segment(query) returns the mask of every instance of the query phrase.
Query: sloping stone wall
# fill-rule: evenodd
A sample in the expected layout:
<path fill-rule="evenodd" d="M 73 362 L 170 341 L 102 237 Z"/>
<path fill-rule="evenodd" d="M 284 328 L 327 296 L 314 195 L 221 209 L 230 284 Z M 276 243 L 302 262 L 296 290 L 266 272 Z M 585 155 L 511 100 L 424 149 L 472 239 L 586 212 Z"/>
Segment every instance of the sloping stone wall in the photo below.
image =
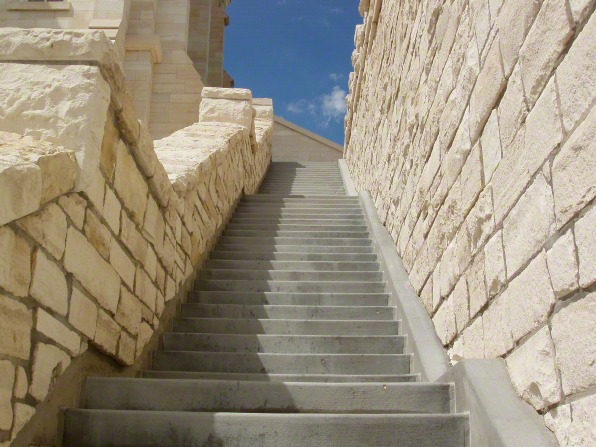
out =
<path fill-rule="evenodd" d="M 242 194 L 255 192 L 271 160 L 272 104 L 261 99 L 253 109 L 250 91 L 239 91 L 243 119 L 238 122 L 238 109 L 229 110 L 229 101 L 218 89 L 205 89 L 211 103 L 211 113 L 200 109 L 201 121 L 153 143 L 146 126 L 138 121 L 118 60 L 108 53 L 116 50 L 102 33 L 64 32 L 49 35 L 40 30 L 15 31 L 0 36 L 9 53 L 0 53 L 0 90 L 11 93 L 0 98 L 0 323 L 0 445 L 8 445 L 34 414 L 36 405 L 47 400 L 58 377 L 68 368 L 70 362 L 92 346 L 124 366 L 134 364 L 161 323 L 160 319 L 167 303 L 179 298 Z M 46 38 L 50 53 L 32 51 L 39 36 Z M 11 56 L 21 62 L 1 62 Z"/>
<path fill-rule="evenodd" d="M 365 22 L 356 29 L 346 128 L 346 158 L 357 187 L 370 191 L 382 220 L 388 229 L 441 339 L 453 359 L 505 357 L 513 383 L 520 396 L 540 412 L 563 446 L 589 445 L 594 439 L 594 394 L 596 390 L 596 347 L 591 341 L 596 331 L 596 208 L 596 113 L 593 107 L 596 90 L 596 22 L 594 1 L 558 0 L 382 0 L 362 0 L 359 7 Z"/>

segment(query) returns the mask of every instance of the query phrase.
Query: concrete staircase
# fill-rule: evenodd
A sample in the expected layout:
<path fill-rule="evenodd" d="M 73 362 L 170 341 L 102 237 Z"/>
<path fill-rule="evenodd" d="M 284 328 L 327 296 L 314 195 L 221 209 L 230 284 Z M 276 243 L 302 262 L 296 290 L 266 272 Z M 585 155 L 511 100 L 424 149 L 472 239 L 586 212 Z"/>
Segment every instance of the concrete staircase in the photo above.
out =
<path fill-rule="evenodd" d="M 84 409 L 66 411 L 63 446 L 88 446 L 327 447 L 468 447 L 468 415 L 454 414 L 453 385 L 418 382 L 418 376 L 410 373 L 410 355 L 403 353 L 406 336 L 400 333 L 400 322 L 394 308 L 388 306 L 386 287 L 357 197 L 346 197 L 337 163 L 273 163 L 258 195 L 243 198 L 172 328 L 163 338 L 162 348 L 154 353 L 151 370 L 134 379 L 96 378 L 88 379 Z"/>

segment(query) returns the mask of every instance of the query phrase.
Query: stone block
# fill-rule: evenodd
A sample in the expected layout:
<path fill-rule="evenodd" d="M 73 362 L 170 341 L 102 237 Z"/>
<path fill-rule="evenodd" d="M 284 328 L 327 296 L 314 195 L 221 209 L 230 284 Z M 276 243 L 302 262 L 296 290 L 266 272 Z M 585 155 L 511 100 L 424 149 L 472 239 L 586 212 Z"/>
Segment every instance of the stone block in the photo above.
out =
<path fill-rule="evenodd" d="M 593 103 L 596 96 L 596 50 L 593 37 L 596 33 L 596 15 L 592 14 L 588 22 L 574 42 L 566 56 L 557 68 L 556 73 L 556 79 L 560 101 L 561 113 L 564 127 L 567 132 L 572 130 L 580 119 Z"/>
<path fill-rule="evenodd" d="M 573 34 L 572 25 L 567 13 L 567 0 L 544 0 L 539 12 L 530 31 L 520 51 L 519 60 L 524 87 L 529 108 L 532 108 L 551 75 L 561 54 L 564 50 L 568 41 Z"/>
<path fill-rule="evenodd" d="M 556 352 L 556 362 L 561 374 L 563 391 L 566 396 L 593 388 L 596 384 L 596 346 L 593 342 L 596 331 L 596 293 L 593 292 L 566 306 L 553 316 L 551 324 L 552 336 Z"/>
<path fill-rule="evenodd" d="M 107 187 L 106 189 L 104 201 L 103 216 L 109 226 L 115 234 L 119 234 L 120 230 L 120 216 L 122 207 L 117 197 L 114 193 L 111 188 Z"/>
<path fill-rule="evenodd" d="M 156 299 L 157 290 L 147 273 L 141 267 L 137 267 L 135 286 L 135 293 L 153 312 L 155 311 Z"/>
<path fill-rule="evenodd" d="M 125 287 L 121 287 L 121 296 L 117 312 L 114 319 L 134 336 L 138 333 L 141 320 L 141 309 L 142 305 L 138 298 L 128 291 Z"/>
<path fill-rule="evenodd" d="M 483 182 L 482 179 L 482 171 L 481 150 L 480 145 L 478 142 L 472 149 L 462 169 L 460 178 L 461 180 L 461 197 L 458 205 L 462 211 L 462 216 L 465 216 L 475 203 L 482 189 Z"/>
<path fill-rule="evenodd" d="M 469 295 L 467 282 L 465 276 L 462 276 L 457 283 L 453 291 L 452 296 L 453 307 L 455 315 L 456 328 L 457 334 L 461 333 L 464 328 L 470 320 L 469 307 Z"/>
<path fill-rule="evenodd" d="M 112 237 L 109 229 L 97 216 L 91 209 L 87 209 L 87 215 L 84 229 L 87 239 L 106 261 L 109 258 L 111 241 Z"/>
<path fill-rule="evenodd" d="M 138 262 L 144 264 L 146 260 L 148 245 L 145 239 L 137 229 L 124 210 L 123 209 L 121 219 L 121 235 L 120 233 L 121 240 L 130 251 Z"/>
<path fill-rule="evenodd" d="M 0 287 L 17 296 L 23 297 L 28 295 L 29 287 L 31 280 L 31 248 L 27 242 L 21 237 L 15 233 L 7 226 L 2 226 L 0 229 L 0 252 L 4 261 L 0 265 Z"/>
<path fill-rule="evenodd" d="M 580 286 L 586 288 L 593 284 L 596 280 L 596 207 L 592 207 L 575 225 L 575 240 L 578 252 L 579 266 L 579 280 Z"/>
<path fill-rule="evenodd" d="M 23 399 L 26 397 L 29 385 L 28 376 L 27 378 L 27 373 L 23 367 L 19 366 L 16 369 L 16 377 L 14 389 L 14 396 L 18 399 Z"/>
<path fill-rule="evenodd" d="M 467 359 L 479 359 L 484 358 L 484 327 L 482 318 L 478 318 L 462 333 L 463 345 L 463 357 Z"/>
<path fill-rule="evenodd" d="M 17 402 L 14 407 L 14 422 L 13 427 L 11 433 L 11 437 L 13 440 L 16 436 L 25 426 L 28 423 L 35 413 L 35 408 L 29 405 L 23 403 Z"/>
<path fill-rule="evenodd" d="M 251 131 L 253 120 L 253 108 L 249 99 L 203 98 L 200 105 L 199 120 L 202 123 L 228 123 L 238 125 L 244 128 L 246 134 Z"/>
<path fill-rule="evenodd" d="M 0 99 L 0 107 L 4 112 L 0 130 L 18 133 L 38 138 L 74 151 L 82 173 L 77 178 L 77 189 L 87 191 L 100 175 L 101 146 L 110 98 L 110 87 L 104 79 L 98 67 L 88 65 L 3 63 L 2 91 L 7 92 Z M 21 107 L 13 107 L 27 97 L 27 113 L 22 113 Z M 39 45 L 48 47 L 47 36 L 40 37 Z"/>
<path fill-rule="evenodd" d="M 514 343 L 511 333 L 508 318 L 510 310 L 506 306 L 505 300 L 501 297 L 497 297 L 489 306 L 483 314 L 482 317 L 484 328 L 484 353 L 486 358 L 490 358 L 502 356 L 513 347 Z"/>
<path fill-rule="evenodd" d="M 468 230 L 470 238 L 470 247 L 472 256 L 476 255 L 482 249 L 489 238 L 493 233 L 494 229 L 494 216 L 492 200 L 492 188 L 489 186 L 483 190 L 474 206 L 470 212 L 466 220 Z"/>
<path fill-rule="evenodd" d="M 555 362 L 555 353 L 548 326 L 545 326 L 515 350 L 506 360 L 512 382 L 518 394 L 538 411 L 543 410 L 561 401 L 561 385 L 557 373 Z"/>
<path fill-rule="evenodd" d="M 468 284 L 470 317 L 474 318 L 479 311 L 488 302 L 488 296 L 485 283 L 485 258 L 483 252 L 481 254 L 475 257 L 470 267 L 467 271 L 465 276 Z"/>
<path fill-rule="evenodd" d="M 594 408 L 596 408 L 596 395 L 593 394 L 557 407 L 545 414 L 544 420 L 547 426 L 550 430 L 554 432 L 558 441 L 561 446 L 578 447 L 583 447 L 591 445 L 596 437 L 596 417 L 594 413 Z"/>
<path fill-rule="evenodd" d="M 549 236 L 553 233 L 555 228 L 554 221 L 555 220 L 553 198 L 551 188 L 542 174 L 540 172 L 534 181 L 522 196 L 504 221 L 503 228 L 503 238 L 506 264 L 509 278 L 516 274 L 543 245 Z"/>
<path fill-rule="evenodd" d="M 116 272 L 101 256 L 97 251 L 82 234 L 75 229 L 71 227 L 68 231 L 64 266 L 98 302 L 103 307 L 114 313 L 116 312 L 120 290 L 120 278 Z"/>
<path fill-rule="evenodd" d="M 144 321 L 143 321 L 140 326 L 138 335 L 137 339 L 136 356 L 138 357 L 149 342 L 154 332 L 151 326 Z"/>
<path fill-rule="evenodd" d="M 31 338 L 31 332 L 33 324 L 31 311 L 23 304 L 6 296 L 0 295 L 0 354 L 20 358 L 18 359 L 28 360 L 30 356 Z"/>
<path fill-rule="evenodd" d="M 506 79 L 503 70 L 503 65 L 501 57 L 500 40 L 500 35 L 497 35 L 488 54 L 484 65 L 478 77 L 470 99 L 470 136 L 473 144 L 477 141 L 498 99 L 506 85 Z"/>
<path fill-rule="evenodd" d="M 73 285 L 70 302 L 70 307 L 68 319 L 69 323 L 75 328 L 90 339 L 93 340 L 95 336 L 98 310 L 97 309 L 97 305 L 83 294 L 83 292 Z"/>
<path fill-rule="evenodd" d="M 119 275 L 125 284 L 127 284 L 131 289 L 134 288 L 134 281 L 136 268 L 134 262 L 129 256 L 121 247 L 116 238 L 113 238 L 111 242 L 110 251 L 110 256 L 109 260 L 111 265 Z"/>
<path fill-rule="evenodd" d="M 508 324 L 509 330 L 514 341 L 518 341 L 533 330 L 545 323 L 551 308 L 555 302 L 555 297 L 552 288 L 546 262 L 546 255 L 543 250 L 519 275 L 510 282 L 508 287 L 502 293 L 500 299 L 504 306 L 503 313 L 501 317 Z"/>
<path fill-rule="evenodd" d="M 556 156 L 552 166 L 552 179 L 555 204 L 555 211 L 557 223 L 559 229 L 596 197 L 596 107 L 594 107 L 586 118 L 573 133 Z"/>
<path fill-rule="evenodd" d="M 581 22 L 594 10 L 590 8 L 593 7 L 593 0 L 569 0 L 572 15 L 576 23 Z"/>
<path fill-rule="evenodd" d="M 497 24 L 499 30 L 501 51 L 502 53 L 504 70 L 506 77 L 510 75 L 518 59 L 520 50 L 541 6 L 542 0 L 528 0 L 524 1 L 512 0 L 505 0 L 498 17 Z"/>
<path fill-rule="evenodd" d="M 50 203 L 37 214 L 19 219 L 16 223 L 24 230 L 38 243 L 48 251 L 55 259 L 60 260 L 64 252 L 66 240 L 67 224 L 66 215 L 58 205 L 54 203 Z"/>
<path fill-rule="evenodd" d="M 16 165 L 8 161 L 0 160 L 0 225 L 3 225 L 28 214 L 34 212 L 39 209 L 41 202 L 41 171 L 37 165 L 31 164 Z M 5 145 L 1 145 L 2 151 Z"/>
<path fill-rule="evenodd" d="M 574 237 L 570 228 L 566 233 L 561 236 L 547 252 L 547 257 L 548 267 L 554 292 L 556 297 L 560 298 L 570 294 L 579 288 L 578 280 L 579 278 Z"/>
<path fill-rule="evenodd" d="M 78 194 L 69 194 L 59 198 L 58 202 L 59 204 L 70 218 L 75 226 L 80 230 L 82 230 L 84 222 L 87 204 L 86 200 Z"/>
<path fill-rule="evenodd" d="M 502 157 L 499 125 L 497 110 L 493 110 L 487 122 L 481 137 L 482 158 L 483 166 L 484 180 L 485 184 L 489 182 L 496 168 Z"/>
<path fill-rule="evenodd" d="M 443 345 L 448 345 L 454 338 L 456 334 L 456 326 L 455 313 L 453 303 L 453 295 L 451 295 L 439 308 L 432 319 L 437 334 Z"/>
<path fill-rule="evenodd" d="M 129 211 L 133 220 L 141 227 L 143 226 L 144 217 L 147 206 L 148 184 L 131 155 L 129 154 L 128 149 L 123 142 L 119 142 L 117 149 L 117 161 L 115 175 L 114 187 L 118 195 L 122 200 L 125 206 Z"/>
<path fill-rule="evenodd" d="M 33 259 L 33 277 L 30 290 L 30 295 L 42 305 L 50 309 L 63 316 L 66 315 L 68 308 L 68 287 L 65 274 L 58 265 L 49 259 L 42 250 L 38 249 L 34 254 Z"/>
<path fill-rule="evenodd" d="M 95 345 L 102 351 L 109 355 L 115 355 L 117 351 L 117 346 L 121 331 L 122 331 L 121 327 L 103 310 L 99 310 L 97 321 L 97 326 L 94 341 Z"/>
<path fill-rule="evenodd" d="M 501 290 L 505 283 L 507 278 L 506 271 L 503 245 L 502 238 L 502 231 L 498 231 L 487 243 L 484 250 L 485 268 L 485 274 L 487 290 L 489 297 L 493 297 Z"/>
<path fill-rule="evenodd" d="M 135 358 L 136 340 L 124 331 L 120 333 L 120 338 L 118 346 L 117 360 L 123 364 L 129 366 L 134 364 Z"/>
<path fill-rule="evenodd" d="M 516 65 L 508 81 L 507 87 L 497 110 L 499 121 L 499 129 L 501 141 L 501 148 L 503 153 L 509 147 L 514 140 L 528 113 L 528 109 L 526 104 L 521 75 L 520 65 Z"/>
<path fill-rule="evenodd" d="M 0 376 L 3 380 L 0 380 L 0 430 L 10 430 L 13 422 L 13 411 L 12 404 L 13 388 L 15 380 L 15 367 L 10 361 L 4 360 L 0 360 Z"/>
<path fill-rule="evenodd" d="M 51 390 L 55 381 L 65 370 L 69 365 L 71 361 L 71 357 L 65 352 L 55 346 L 39 342 L 36 346 L 33 357 L 32 372 L 32 381 L 28 393 L 38 401 L 43 401 Z"/>
<path fill-rule="evenodd" d="M 60 321 L 53 317 L 41 308 L 38 308 L 36 314 L 36 323 L 35 327 L 36 331 L 44 335 L 57 343 L 67 351 L 73 358 L 79 354 L 81 340 L 79 335 L 67 327 Z"/>
<path fill-rule="evenodd" d="M 156 201 L 151 197 L 149 197 L 148 204 L 143 229 L 148 236 L 149 241 L 153 243 L 157 250 L 159 251 L 163 245 L 163 240 L 165 232 L 165 221 Z"/>

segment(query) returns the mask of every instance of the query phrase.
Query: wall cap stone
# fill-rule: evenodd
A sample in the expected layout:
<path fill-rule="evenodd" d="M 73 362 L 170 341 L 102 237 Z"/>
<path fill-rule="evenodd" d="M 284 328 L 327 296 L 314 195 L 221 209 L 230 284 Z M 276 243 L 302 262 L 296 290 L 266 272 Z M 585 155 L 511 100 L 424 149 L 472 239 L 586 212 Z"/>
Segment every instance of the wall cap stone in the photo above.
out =
<path fill-rule="evenodd" d="M 202 98 L 224 99 L 247 100 L 252 100 L 252 93 L 250 89 L 231 88 L 205 87 L 204 87 L 202 91 Z"/>

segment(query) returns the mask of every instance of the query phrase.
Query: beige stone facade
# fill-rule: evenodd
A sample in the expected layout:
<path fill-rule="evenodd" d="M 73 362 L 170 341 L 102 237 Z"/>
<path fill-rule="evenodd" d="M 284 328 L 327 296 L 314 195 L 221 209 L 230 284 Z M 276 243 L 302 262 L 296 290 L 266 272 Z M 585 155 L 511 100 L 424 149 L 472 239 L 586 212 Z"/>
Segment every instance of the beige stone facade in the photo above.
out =
<path fill-rule="evenodd" d="M 335 143 L 309 131 L 291 122 L 279 117 L 275 117 L 274 122 L 274 127 L 272 156 L 273 161 L 292 161 L 315 162 L 326 162 L 340 160 L 343 156 L 343 147 Z"/>
<path fill-rule="evenodd" d="M 596 93 L 596 19 L 593 2 L 560 0 L 464 0 L 434 1 L 362 0 L 359 7 L 365 22 L 356 29 L 346 128 L 345 156 L 358 189 L 369 190 L 409 272 L 411 283 L 420 295 L 452 359 L 505 357 L 517 393 L 538 411 L 563 446 L 586 446 L 594 442 L 596 422 L 593 399 L 596 388 L 596 352 L 591 342 L 595 334 L 594 301 L 596 251 L 594 198 L 596 194 L 596 117 L 593 106 Z"/>

